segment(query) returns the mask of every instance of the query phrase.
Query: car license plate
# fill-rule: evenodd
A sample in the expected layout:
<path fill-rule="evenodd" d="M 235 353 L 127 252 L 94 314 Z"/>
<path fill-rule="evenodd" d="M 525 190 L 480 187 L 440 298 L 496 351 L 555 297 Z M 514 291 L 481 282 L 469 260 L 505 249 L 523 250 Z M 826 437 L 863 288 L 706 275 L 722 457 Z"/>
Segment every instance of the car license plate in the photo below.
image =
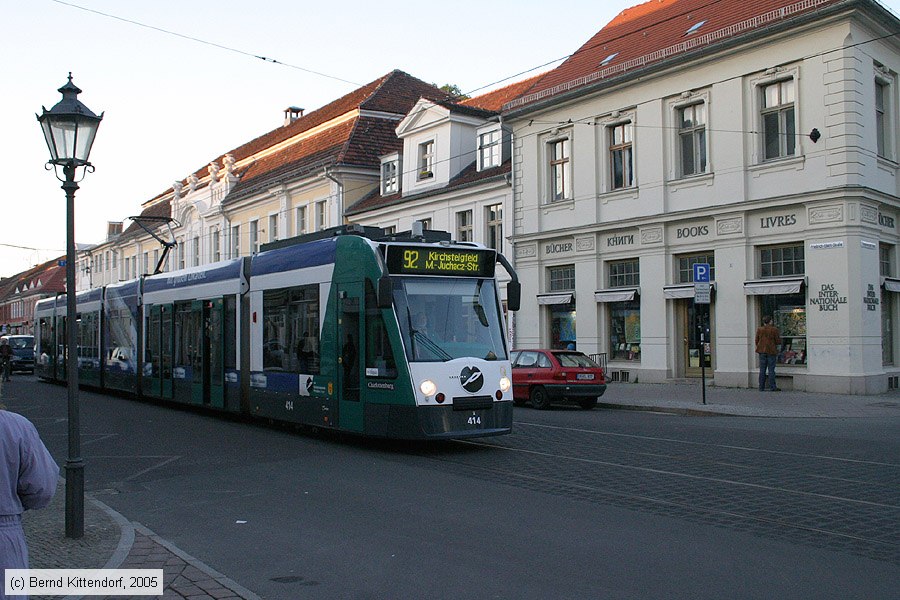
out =
<path fill-rule="evenodd" d="M 581 373 L 577 374 L 577 379 L 580 380 L 593 380 L 594 378 L 594 374 L 586 373 Z"/>

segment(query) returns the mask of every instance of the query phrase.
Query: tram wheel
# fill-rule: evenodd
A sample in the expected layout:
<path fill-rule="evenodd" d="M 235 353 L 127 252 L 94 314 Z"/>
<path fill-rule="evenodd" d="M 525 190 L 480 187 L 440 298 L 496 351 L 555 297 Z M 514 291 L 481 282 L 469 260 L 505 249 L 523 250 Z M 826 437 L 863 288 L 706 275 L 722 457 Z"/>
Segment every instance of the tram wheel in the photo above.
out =
<path fill-rule="evenodd" d="M 540 410 L 544 410 L 550 408 L 550 400 L 544 388 L 540 386 L 532 388 L 530 395 L 530 398 L 533 408 Z"/>
<path fill-rule="evenodd" d="M 515 398 L 514 397 L 513 402 L 515 406 L 524 406 L 527 402 L 523 399 L 519 398 Z"/>

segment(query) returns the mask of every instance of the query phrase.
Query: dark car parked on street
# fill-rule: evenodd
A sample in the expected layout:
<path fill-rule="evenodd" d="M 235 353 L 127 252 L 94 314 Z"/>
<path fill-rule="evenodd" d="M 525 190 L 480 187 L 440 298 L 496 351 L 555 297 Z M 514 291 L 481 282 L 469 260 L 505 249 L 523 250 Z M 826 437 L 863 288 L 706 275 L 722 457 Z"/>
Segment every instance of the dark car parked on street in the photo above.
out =
<path fill-rule="evenodd" d="M 603 395 L 607 388 L 604 371 L 601 367 L 581 352 L 568 350 L 530 349 L 514 350 L 511 357 L 513 378 L 514 403 L 519 407 L 529 400 L 535 409 L 547 409 L 553 401 L 574 402 L 586 410 L 596 406 L 599 397 Z"/>
<path fill-rule="evenodd" d="M 7 335 L 2 337 L 9 341 L 8 342 L 12 351 L 12 355 L 10 363 L 12 372 L 34 372 L 34 337 L 30 335 Z"/>

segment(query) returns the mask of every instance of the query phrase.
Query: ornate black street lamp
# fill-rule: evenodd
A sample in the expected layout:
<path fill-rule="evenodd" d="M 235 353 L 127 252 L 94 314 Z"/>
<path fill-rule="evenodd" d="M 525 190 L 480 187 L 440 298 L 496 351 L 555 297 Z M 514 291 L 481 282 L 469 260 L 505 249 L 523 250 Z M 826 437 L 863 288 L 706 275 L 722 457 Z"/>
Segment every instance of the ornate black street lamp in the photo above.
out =
<path fill-rule="evenodd" d="M 66 293 L 67 301 L 65 366 L 67 374 L 68 410 L 68 455 L 65 467 L 66 482 L 65 534 L 69 538 L 81 538 L 84 534 L 84 464 L 80 454 L 80 424 L 78 398 L 78 367 L 75 274 L 74 199 L 75 193 L 79 188 L 76 178 L 76 170 L 83 167 L 82 180 L 86 173 L 95 170 L 88 160 L 95 136 L 103 115 L 97 116 L 76 98 L 81 89 L 74 85 L 70 73 L 66 84 L 58 90 L 63 96 L 62 100 L 49 110 L 42 106 L 43 113 L 37 118 L 41 125 L 51 156 L 47 169 L 53 168 L 66 194 L 67 202 Z M 62 167 L 62 178 L 57 167 Z"/>

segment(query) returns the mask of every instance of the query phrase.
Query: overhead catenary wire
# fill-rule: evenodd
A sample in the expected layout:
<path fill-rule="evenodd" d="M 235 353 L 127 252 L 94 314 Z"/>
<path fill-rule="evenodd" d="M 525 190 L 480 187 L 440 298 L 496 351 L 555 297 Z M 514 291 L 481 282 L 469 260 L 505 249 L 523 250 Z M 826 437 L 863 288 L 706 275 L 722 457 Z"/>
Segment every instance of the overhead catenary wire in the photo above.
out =
<path fill-rule="evenodd" d="M 177 32 L 82 6 L 62 0 L 51 0 L 56 3 L 159 32 L 260 60 L 351 84 L 357 86 L 362 85 L 343 78 L 281 61 L 276 59 Z M 573 120 L 569 119 L 560 121 L 531 120 L 525 125 L 513 132 L 521 138 L 521 132 L 534 124 L 554 125 L 561 126 L 579 124 L 594 126 L 602 124 L 595 121 L 602 115 L 592 115 Z M 569 58 L 573 53 L 544 63 L 532 68 L 479 87 L 465 93 L 468 95 L 510 80 Z M 809 55 L 788 62 L 796 62 L 833 52 L 839 51 L 895 36 L 900 32 L 895 32 L 886 35 Z M 707 131 L 713 132 L 757 135 L 762 132 L 754 130 L 732 130 L 708 128 Z M 604 40 L 593 45 L 580 48 L 579 53 L 602 45 L 615 44 L 616 38 Z M 634 124 L 635 128 L 679 129 L 677 127 L 653 125 Z M 371 183 L 345 188 L 344 194 L 371 187 Z M 293 207 L 273 214 L 289 216 L 297 207 Z M 416 172 L 418 167 L 397 174 L 398 178 Z M 736 76 L 705 84 L 705 87 L 737 78 Z M 669 16 L 667 20 L 685 17 L 685 13 Z M 703 7 L 709 7 L 723 0 L 712 0 Z M 532 132 L 523 136 L 540 135 L 543 132 Z M 453 160 L 464 155 L 460 154 L 444 160 Z M 804 136 L 809 134 L 800 132 L 789 135 Z M 693 7 L 692 12 L 696 13 L 698 7 Z M 433 164 L 439 164 L 445 161 L 437 161 Z M 473 154 L 472 150 L 464 154 Z"/>
<path fill-rule="evenodd" d="M 63 0 L 50 0 L 55 3 L 123 22 L 186 40 L 220 49 L 274 64 L 339 81 L 358 87 L 362 84 L 340 77 L 293 64 L 284 62 L 277 59 L 250 52 L 237 48 L 206 40 L 167 29 L 83 6 Z"/>

